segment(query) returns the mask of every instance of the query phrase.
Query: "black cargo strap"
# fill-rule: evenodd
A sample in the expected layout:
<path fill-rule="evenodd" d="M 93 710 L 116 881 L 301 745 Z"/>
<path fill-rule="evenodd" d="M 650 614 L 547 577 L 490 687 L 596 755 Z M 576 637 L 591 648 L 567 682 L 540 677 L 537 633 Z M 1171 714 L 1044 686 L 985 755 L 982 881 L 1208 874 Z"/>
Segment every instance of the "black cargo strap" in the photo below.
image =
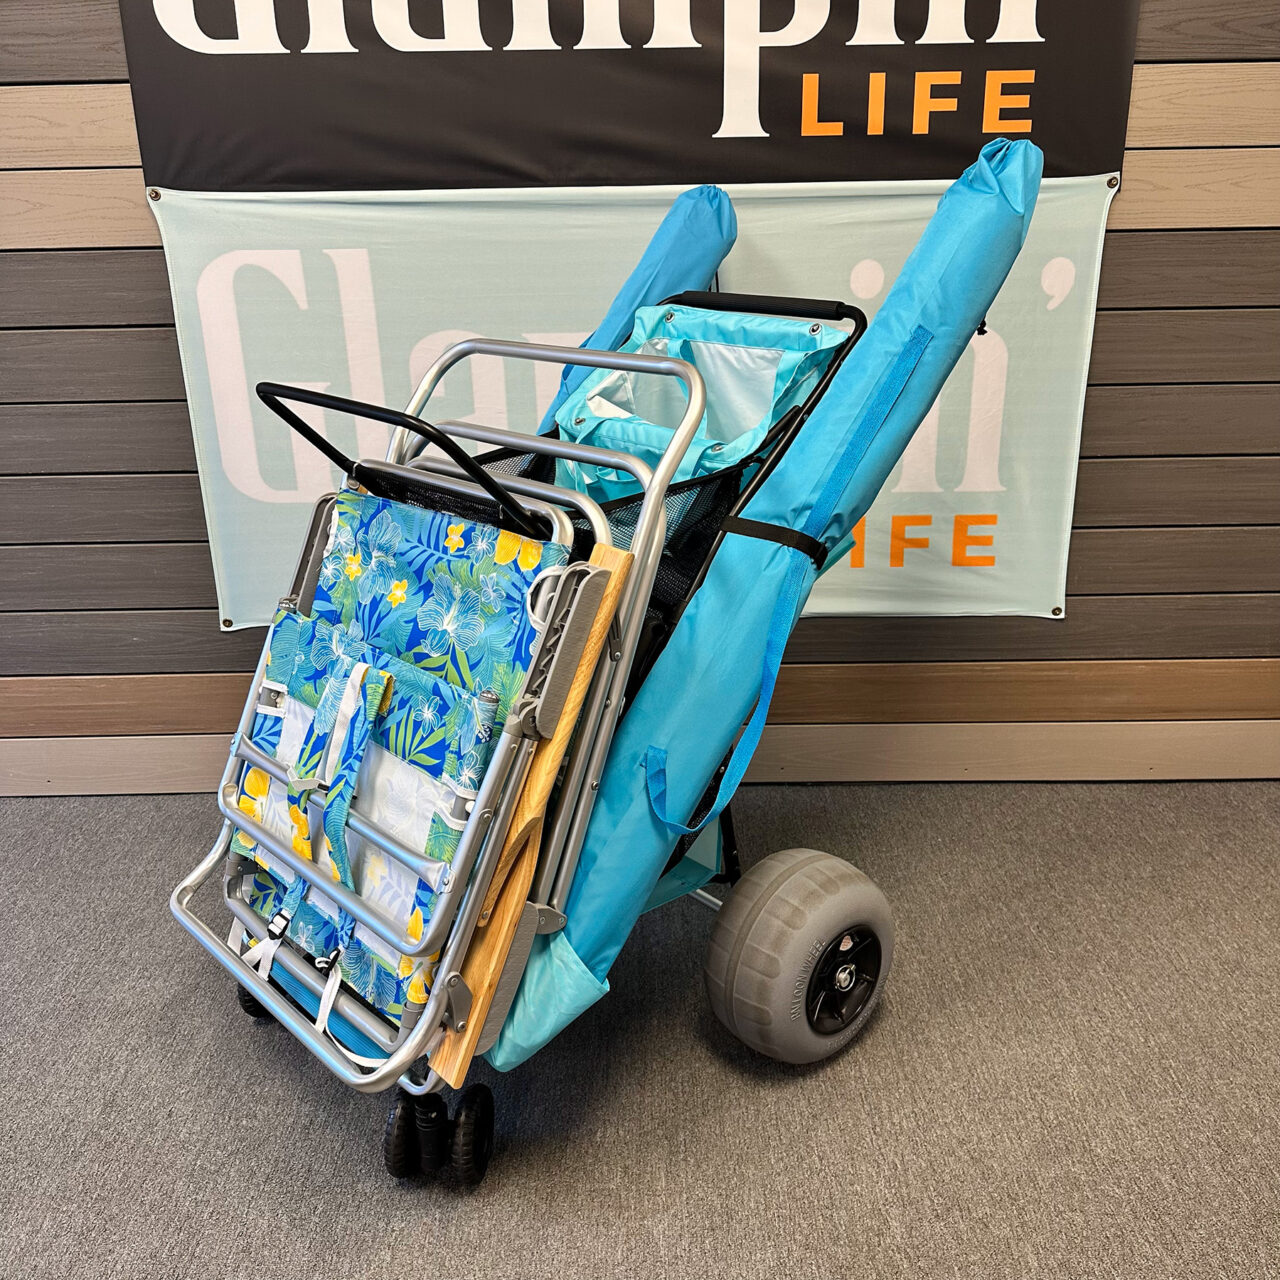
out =
<path fill-rule="evenodd" d="M 770 541 L 799 550 L 811 559 L 820 572 L 824 567 L 827 553 L 823 543 L 809 535 L 788 527 L 730 515 L 726 518 L 721 526 L 724 531 Z"/>

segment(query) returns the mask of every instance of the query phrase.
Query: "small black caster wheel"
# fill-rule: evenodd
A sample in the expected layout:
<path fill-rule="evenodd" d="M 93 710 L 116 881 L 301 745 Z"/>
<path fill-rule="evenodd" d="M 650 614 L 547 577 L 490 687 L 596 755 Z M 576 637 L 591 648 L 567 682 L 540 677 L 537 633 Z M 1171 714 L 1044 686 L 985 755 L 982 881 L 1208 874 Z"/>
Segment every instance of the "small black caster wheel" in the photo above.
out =
<path fill-rule="evenodd" d="M 266 1007 L 262 1004 L 244 987 L 237 983 L 236 990 L 237 1001 L 241 1010 L 250 1017 L 259 1021 L 273 1020 L 273 1016 Z"/>
<path fill-rule="evenodd" d="M 427 1094 L 418 1098 L 415 1103 L 417 1136 L 421 1171 L 425 1174 L 434 1174 L 443 1168 L 450 1160 L 453 1128 L 445 1101 L 438 1094 Z"/>
<path fill-rule="evenodd" d="M 419 1171 L 418 1131 L 416 1122 L 414 1098 L 398 1089 L 387 1119 L 383 1141 L 383 1159 L 388 1172 L 397 1179 L 409 1178 Z"/>
<path fill-rule="evenodd" d="M 492 1153 L 494 1136 L 494 1101 L 490 1090 L 485 1084 L 473 1084 L 463 1092 L 455 1115 L 451 1151 L 451 1163 L 454 1174 L 461 1186 L 474 1187 L 484 1178 Z"/>

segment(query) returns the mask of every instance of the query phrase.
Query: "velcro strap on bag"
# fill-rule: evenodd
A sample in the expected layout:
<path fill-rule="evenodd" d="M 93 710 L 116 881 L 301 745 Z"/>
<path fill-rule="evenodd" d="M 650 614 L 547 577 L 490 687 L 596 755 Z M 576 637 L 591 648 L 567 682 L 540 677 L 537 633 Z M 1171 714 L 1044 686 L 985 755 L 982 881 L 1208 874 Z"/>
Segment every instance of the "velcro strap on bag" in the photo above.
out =
<path fill-rule="evenodd" d="M 826 561 L 827 549 L 821 541 L 801 531 L 785 526 L 730 515 L 722 523 L 721 528 L 726 532 L 773 542 L 801 551 L 813 561 L 819 572 L 823 570 Z"/>

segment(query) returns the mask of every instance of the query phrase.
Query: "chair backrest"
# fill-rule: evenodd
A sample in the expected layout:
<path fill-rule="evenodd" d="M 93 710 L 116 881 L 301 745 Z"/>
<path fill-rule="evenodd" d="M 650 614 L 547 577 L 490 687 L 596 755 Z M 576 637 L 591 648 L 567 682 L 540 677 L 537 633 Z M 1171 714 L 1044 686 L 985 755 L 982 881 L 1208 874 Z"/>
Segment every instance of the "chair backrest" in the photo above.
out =
<path fill-rule="evenodd" d="M 530 592 L 539 574 L 566 563 L 569 550 L 450 514 L 345 490 L 335 498 L 309 615 L 282 610 L 273 623 L 266 676 L 279 698 L 270 710 L 259 710 L 251 733 L 256 746 L 305 778 L 328 769 L 329 756 L 337 755 L 335 775 L 343 781 L 325 797 L 322 832 L 306 797 L 253 767 L 242 778 L 238 805 L 418 939 L 436 903 L 434 886 L 346 829 L 345 813 L 330 812 L 358 792 L 362 811 L 392 837 L 442 866 L 452 861 L 503 721 L 524 684 L 538 634 L 530 608 Z M 424 1003 L 433 970 L 401 955 L 363 925 L 350 926 L 334 903 L 318 892 L 298 900 L 287 928 L 292 941 L 316 958 L 338 951 L 345 984 L 394 1021 L 409 1003 Z M 294 875 L 264 847 L 240 831 L 235 849 L 258 864 L 249 904 L 269 920 L 288 903 Z M 370 672 L 385 692 L 355 731 L 343 727 L 351 690 Z"/>
<path fill-rule="evenodd" d="M 529 609 L 529 592 L 538 574 L 566 563 L 569 549 L 556 542 L 540 542 L 442 511 L 422 509 L 347 490 L 338 496 L 316 588 L 312 617 L 344 629 L 369 644 L 473 694 L 492 693 L 497 699 L 497 722 L 500 726 L 524 683 L 537 634 Z"/>
<path fill-rule="evenodd" d="M 707 388 L 707 413 L 675 476 L 676 482 L 731 467 L 754 450 L 777 420 L 811 391 L 849 335 L 837 326 L 789 318 L 666 304 L 637 310 L 632 334 L 621 350 L 686 359 L 700 371 Z M 621 371 L 598 371 L 585 379 L 557 410 L 556 421 L 561 437 L 633 454 L 654 466 L 684 408 L 682 391 L 669 379 Z M 631 476 L 604 468 L 562 461 L 558 479 L 604 502 L 636 491 Z"/>

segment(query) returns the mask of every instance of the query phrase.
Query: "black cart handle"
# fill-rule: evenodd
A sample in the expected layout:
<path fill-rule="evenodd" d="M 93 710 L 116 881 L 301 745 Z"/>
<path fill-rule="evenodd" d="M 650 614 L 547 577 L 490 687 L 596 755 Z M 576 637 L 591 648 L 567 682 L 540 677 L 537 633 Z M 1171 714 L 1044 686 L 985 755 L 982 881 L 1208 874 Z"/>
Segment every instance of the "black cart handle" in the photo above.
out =
<path fill-rule="evenodd" d="M 346 474 L 369 487 L 361 464 L 347 457 L 283 402 L 292 401 L 332 410 L 406 429 L 440 448 L 476 483 L 484 489 L 521 533 L 536 539 L 543 537 L 537 517 L 522 504 L 489 472 L 482 467 L 455 441 L 434 425 L 403 412 L 334 395 L 271 382 L 260 382 L 255 389 L 262 402 Z"/>
<path fill-rule="evenodd" d="M 857 307 L 840 301 L 707 291 L 687 291 L 666 299 L 664 304 L 681 305 L 704 309 L 775 315 L 797 318 L 809 318 L 833 322 L 853 319 L 859 333 L 867 326 L 866 315 Z"/>

